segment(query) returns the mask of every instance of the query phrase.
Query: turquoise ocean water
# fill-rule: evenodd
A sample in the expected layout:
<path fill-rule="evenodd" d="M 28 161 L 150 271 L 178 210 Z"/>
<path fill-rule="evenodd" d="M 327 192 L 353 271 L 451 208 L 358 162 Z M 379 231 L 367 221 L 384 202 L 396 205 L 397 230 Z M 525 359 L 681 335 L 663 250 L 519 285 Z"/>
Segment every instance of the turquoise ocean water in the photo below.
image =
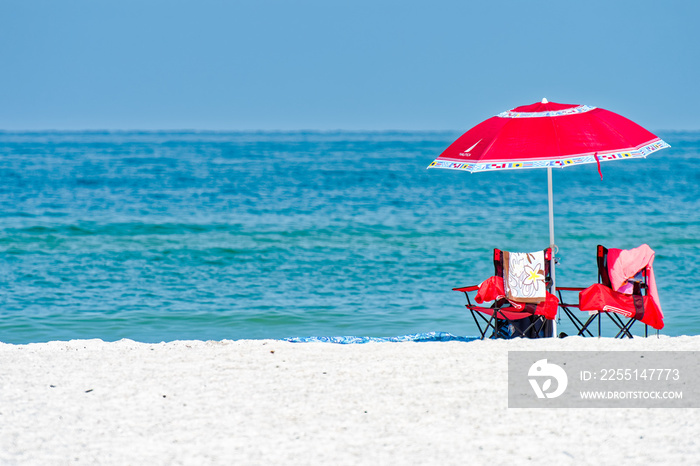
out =
<path fill-rule="evenodd" d="M 478 283 L 492 274 L 491 250 L 495 247 L 516 251 L 540 250 L 548 245 L 546 170 L 472 174 L 425 168 L 460 133 L 454 132 L 222 133 L 164 132 L 2 133 L 0 138 L 0 342 L 21 343 L 87 338 L 156 342 L 183 339 L 235 339 L 341 335 L 388 336 L 437 331 L 476 336 L 475 326 L 452 287 Z M 602 182 L 594 165 L 554 170 L 555 226 L 560 260 L 556 281 L 563 286 L 586 286 L 596 281 L 595 250 L 597 244 L 628 249 L 646 242 L 657 252 L 655 266 L 666 323 L 663 335 L 700 334 L 700 291 L 698 287 L 700 244 L 700 133 L 662 132 L 658 134 L 673 146 L 644 159 L 602 163 Z"/>

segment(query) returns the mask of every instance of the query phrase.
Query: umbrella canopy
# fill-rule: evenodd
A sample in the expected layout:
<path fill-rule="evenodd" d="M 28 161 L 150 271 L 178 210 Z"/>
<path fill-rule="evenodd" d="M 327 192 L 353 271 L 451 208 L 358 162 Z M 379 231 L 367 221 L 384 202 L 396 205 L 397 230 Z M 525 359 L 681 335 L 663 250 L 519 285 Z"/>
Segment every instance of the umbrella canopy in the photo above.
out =
<path fill-rule="evenodd" d="M 610 111 L 585 105 L 573 105 L 548 102 L 545 98 L 542 102 L 515 108 L 488 119 L 466 132 L 445 150 L 429 167 L 462 170 L 471 172 L 491 170 L 563 167 L 573 165 L 592 163 L 628 158 L 644 157 L 669 145 L 653 134 L 630 120 Z"/>
<path fill-rule="evenodd" d="M 630 158 L 640 158 L 670 146 L 658 137 L 630 120 L 610 111 L 590 106 L 555 103 L 543 98 L 541 102 L 515 108 L 488 119 L 466 132 L 447 148 L 428 168 L 441 168 L 474 172 L 494 170 L 548 168 L 548 188 L 550 247 L 555 251 L 553 219 L 552 168 L 597 162 L 600 173 L 600 162 Z M 551 272 L 553 294 L 556 290 L 554 265 L 552 260 Z"/>

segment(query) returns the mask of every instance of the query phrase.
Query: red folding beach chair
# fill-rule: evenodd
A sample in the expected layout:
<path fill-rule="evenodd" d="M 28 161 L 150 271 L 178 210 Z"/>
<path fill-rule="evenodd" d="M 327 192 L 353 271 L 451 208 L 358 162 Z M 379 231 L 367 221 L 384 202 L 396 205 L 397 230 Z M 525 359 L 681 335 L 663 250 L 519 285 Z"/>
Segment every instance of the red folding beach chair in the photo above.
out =
<path fill-rule="evenodd" d="M 593 336 L 588 327 L 597 321 L 599 338 L 601 335 L 601 314 L 606 314 L 619 330 L 614 338 L 634 337 L 630 330 L 635 322 L 639 321 L 645 324 L 645 336 L 648 336 L 648 326 L 660 330 L 664 325 L 653 272 L 654 251 L 646 244 L 632 250 L 610 249 L 597 245 L 598 283 L 587 288 L 569 287 L 558 287 L 561 308 L 575 326 L 580 336 Z M 578 292 L 578 303 L 566 303 L 562 296 L 562 291 L 571 291 Z M 571 308 L 578 308 L 591 314 L 584 324 L 572 311 Z"/>
<path fill-rule="evenodd" d="M 535 338 L 552 336 L 552 322 L 557 313 L 558 299 L 549 292 L 551 285 L 550 265 L 552 258 L 551 248 L 534 253 L 512 253 L 494 248 L 494 259 L 495 275 L 478 285 L 454 288 L 453 290 L 463 292 L 468 300 L 466 305 L 474 320 L 482 340 L 491 332 L 490 338 L 509 338 L 518 337 Z M 493 302 L 490 307 L 482 306 L 483 302 Z M 474 299 L 470 298 L 469 292 L 476 292 Z"/>

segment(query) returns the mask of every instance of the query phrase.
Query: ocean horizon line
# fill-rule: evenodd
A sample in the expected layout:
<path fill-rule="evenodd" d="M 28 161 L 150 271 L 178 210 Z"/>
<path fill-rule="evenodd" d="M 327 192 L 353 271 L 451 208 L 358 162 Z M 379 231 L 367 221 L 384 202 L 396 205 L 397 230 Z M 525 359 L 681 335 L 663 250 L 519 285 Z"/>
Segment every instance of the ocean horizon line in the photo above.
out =
<path fill-rule="evenodd" d="M 96 134 L 192 134 L 308 134 L 359 134 L 370 133 L 374 134 L 409 133 L 453 133 L 462 131 L 466 129 L 423 129 L 419 130 L 405 129 L 293 129 L 198 129 L 178 128 L 170 129 L 164 128 L 158 129 L 54 129 L 24 129 L 16 130 L 0 129 L 0 134 Z"/>
<path fill-rule="evenodd" d="M 129 129 L 121 128 L 59 129 L 55 128 L 35 129 L 0 129 L 0 135 L 62 134 L 413 134 L 418 133 L 443 134 L 461 133 L 466 131 L 468 127 L 457 129 L 404 129 L 400 128 L 378 129 L 316 129 L 312 128 L 290 129 L 217 129 L 175 128 L 143 129 L 135 128 Z M 700 128 L 696 129 L 655 129 L 651 132 L 682 134 L 700 132 Z"/>

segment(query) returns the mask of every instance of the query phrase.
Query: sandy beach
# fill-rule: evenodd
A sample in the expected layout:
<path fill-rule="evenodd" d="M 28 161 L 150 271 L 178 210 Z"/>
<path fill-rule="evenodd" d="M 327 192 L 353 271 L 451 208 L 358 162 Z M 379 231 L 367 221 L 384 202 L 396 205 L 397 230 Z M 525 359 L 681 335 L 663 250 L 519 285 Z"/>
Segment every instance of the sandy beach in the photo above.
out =
<path fill-rule="evenodd" d="M 544 340 L 358 344 L 292 343 L 269 340 L 220 341 L 181 341 L 157 344 L 144 344 L 126 340 L 111 343 L 95 340 L 0 346 L 0 464 L 318 464 L 325 461 L 337 464 L 497 464 L 547 461 L 565 464 L 696 464 L 700 453 L 700 419 L 697 409 L 509 409 L 507 405 L 507 354 L 513 350 L 661 350 L 700 351 L 700 337 L 667 337 L 627 340 L 573 338 Z"/>

